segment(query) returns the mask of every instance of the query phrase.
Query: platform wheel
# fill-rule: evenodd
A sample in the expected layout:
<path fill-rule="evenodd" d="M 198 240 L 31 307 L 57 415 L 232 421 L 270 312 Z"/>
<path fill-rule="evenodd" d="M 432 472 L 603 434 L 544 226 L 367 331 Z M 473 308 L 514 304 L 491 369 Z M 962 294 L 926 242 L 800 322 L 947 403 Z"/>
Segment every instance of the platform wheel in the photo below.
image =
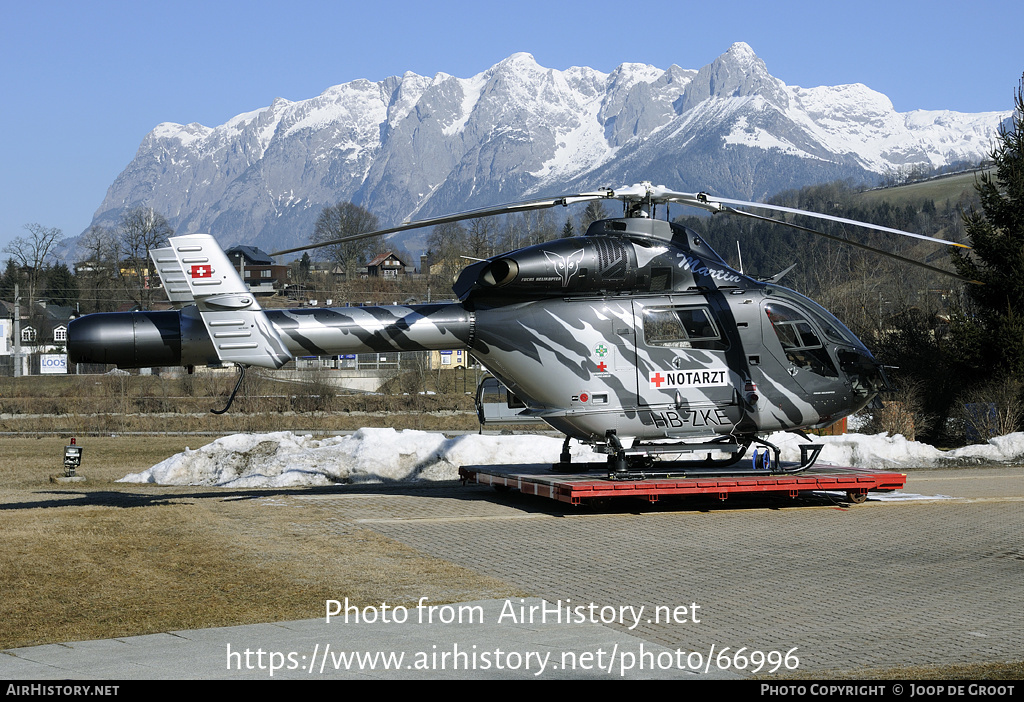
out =
<path fill-rule="evenodd" d="M 867 499 L 867 492 L 860 492 L 849 490 L 851 491 L 847 491 L 847 500 L 854 504 L 859 504 L 864 503 Z"/>
<path fill-rule="evenodd" d="M 752 463 L 753 463 L 753 469 L 759 471 L 768 471 L 769 453 L 767 449 L 762 452 L 755 452 Z"/>

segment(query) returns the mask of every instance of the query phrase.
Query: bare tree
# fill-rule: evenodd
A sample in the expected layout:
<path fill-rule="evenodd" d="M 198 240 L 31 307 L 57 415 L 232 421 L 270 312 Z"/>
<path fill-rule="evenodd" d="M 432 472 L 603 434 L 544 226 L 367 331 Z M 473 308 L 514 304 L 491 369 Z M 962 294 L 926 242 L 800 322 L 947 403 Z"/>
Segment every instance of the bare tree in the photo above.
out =
<path fill-rule="evenodd" d="M 461 257 L 468 248 L 468 233 L 465 227 L 459 222 L 454 222 L 434 226 L 427 241 L 431 277 L 437 277 L 446 288 L 452 284 L 454 278 L 466 263 Z"/>
<path fill-rule="evenodd" d="M 316 222 L 313 233 L 310 238 L 312 243 L 321 244 L 354 235 L 373 231 L 379 228 L 377 216 L 367 210 L 350 202 L 341 202 L 323 209 Z M 358 265 L 364 262 L 375 243 L 368 238 L 349 242 L 333 243 L 324 247 L 327 259 L 333 261 L 346 272 L 346 281 L 351 281 L 354 277 Z"/>
<path fill-rule="evenodd" d="M 967 442 L 983 442 L 994 436 L 1002 436 L 1016 431 L 1024 419 L 1024 383 L 1013 376 L 1005 379 L 998 379 L 984 385 L 970 389 L 960 396 L 956 413 L 963 422 Z"/>
<path fill-rule="evenodd" d="M 489 218 L 478 218 L 470 221 L 467 241 L 469 253 L 473 258 L 484 259 L 490 257 L 493 253 L 495 233 L 495 228 Z"/>
<path fill-rule="evenodd" d="M 112 287 L 118 277 L 117 257 L 118 244 L 115 232 L 101 225 L 92 225 L 79 240 L 79 249 L 85 257 L 76 264 L 76 277 L 81 280 L 80 294 L 84 297 L 84 311 L 110 311 L 114 308 Z"/>
<path fill-rule="evenodd" d="M 153 295 L 153 289 L 150 279 L 150 262 L 148 256 L 148 250 L 166 245 L 167 239 L 173 235 L 174 231 L 167 222 L 163 215 L 148 207 L 137 207 L 123 213 L 119 229 L 118 244 L 119 273 L 125 288 L 131 298 L 143 309 L 149 309 Z"/>
<path fill-rule="evenodd" d="M 525 239 L 522 245 L 527 246 L 545 242 L 557 238 L 557 233 L 550 214 L 546 209 L 529 212 L 525 212 L 518 215 L 522 222 L 525 233 Z"/>
<path fill-rule="evenodd" d="M 9 253 L 27 274 L 29 286 L 29 292 L 28 299 L 31 303 L 35 298 L 39 280 L 44 272 L 44 266 L 51 255 L 53 246 L 64 236 L 59 228 L 49 228 L 37 223 L 23 225 L 30 234 L 26 237 L 19 237 L 15 239 L 3 249 L 5 253 Z"/>
<path fill-rule="evenodd" d="M 516 250 L 525 246 L 529 235 L 529 222 L 524 216 L 506 215 L 499 222 L 498 227 L 499 231 L 496 240 L 496 248 L 502 251 Z"/>

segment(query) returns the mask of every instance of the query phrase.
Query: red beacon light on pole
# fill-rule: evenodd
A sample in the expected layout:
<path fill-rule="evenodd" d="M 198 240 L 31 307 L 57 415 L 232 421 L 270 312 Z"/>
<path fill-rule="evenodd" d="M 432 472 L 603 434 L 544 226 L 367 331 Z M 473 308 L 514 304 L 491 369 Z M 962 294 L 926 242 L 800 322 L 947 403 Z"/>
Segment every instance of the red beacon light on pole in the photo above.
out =
<path fill-rule="evenodd" d="M 76 478 L 76 469 L 81 465 L 82 447 L 76 445 L 76 438 L 72 437 L 69 445 L 64 447 L 64 466 L 66 478 Z"/>

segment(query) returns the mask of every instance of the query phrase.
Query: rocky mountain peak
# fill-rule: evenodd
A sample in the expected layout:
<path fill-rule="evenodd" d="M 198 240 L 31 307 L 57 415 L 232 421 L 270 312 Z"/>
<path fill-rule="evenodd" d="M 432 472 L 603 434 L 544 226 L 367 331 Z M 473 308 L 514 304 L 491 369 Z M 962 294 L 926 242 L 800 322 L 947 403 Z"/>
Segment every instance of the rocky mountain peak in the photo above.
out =
<path fill-rule="evenodd" d="M 686 111 L 711 98 L 740 98 L 758 94 L 782 108 L 789 104 L 782 82 L 770 75 L 764 62 L 757 56 L 749 45 L 743 42 L 737 42 L 711 63 L 701 68 L 688 87 L 680 111 Z"/>
<path fill-rule="evenodd" d="M 360 79 L 327 88 L 320 96 L 294 102 L 278 98 L 266 107 L 239 115 L 216 127 L 162 123 L 143 139 L 135 158 L 110 187 L 92 223 L 114 227 L 125 210 L 142 205 L 161 211 L 179 233 L 211 232 L 225 245 L 244 242 L 271 251 L 306 242 L 322 207 L 352 200 L 376 213 L 384 226 L 411 216 L 422 218 L 540 196 L 650 180 L 681 190 L 706 190 L 749 200 L 785 189 L 842 177 L 867 181 L 888 168 L 923 162 L 933 166 L 984 157 L 996 127 L 1010 112 L 967 115 L 945 111 L 896 114 L 887 98 L 863 86 L 796 88 L 773 77 L 750 46 L 740 41 L 700 70 L 624 63 L 608 74 L 584 66 L 558 70 L 541 67 L 530 53 L 518 52 L 470 78 L 457 78 L 441 72 L 429 79 L 410 72 L 376 82 Z"/>

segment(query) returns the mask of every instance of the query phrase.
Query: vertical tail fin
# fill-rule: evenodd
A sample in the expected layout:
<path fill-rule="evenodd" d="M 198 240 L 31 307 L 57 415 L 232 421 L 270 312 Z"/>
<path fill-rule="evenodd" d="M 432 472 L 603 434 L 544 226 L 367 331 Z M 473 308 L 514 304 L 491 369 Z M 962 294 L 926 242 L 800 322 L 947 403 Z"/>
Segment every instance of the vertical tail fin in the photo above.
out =
<path fill-rule="evenodd" d="M 195 303 L 183 271 L 171 247 L 150 250 L 149 254 L 169 300 L 176 309 Z"/>
<path fill-rule="evenodd" d="M 272 368 L 279 368 L 292 358 L 281 338 L 215 239 L 207 234 L 192 234 L 169 238 L 169 247 L 150 252 L 173 305 L 194 302 L 221 361 Z"/>

